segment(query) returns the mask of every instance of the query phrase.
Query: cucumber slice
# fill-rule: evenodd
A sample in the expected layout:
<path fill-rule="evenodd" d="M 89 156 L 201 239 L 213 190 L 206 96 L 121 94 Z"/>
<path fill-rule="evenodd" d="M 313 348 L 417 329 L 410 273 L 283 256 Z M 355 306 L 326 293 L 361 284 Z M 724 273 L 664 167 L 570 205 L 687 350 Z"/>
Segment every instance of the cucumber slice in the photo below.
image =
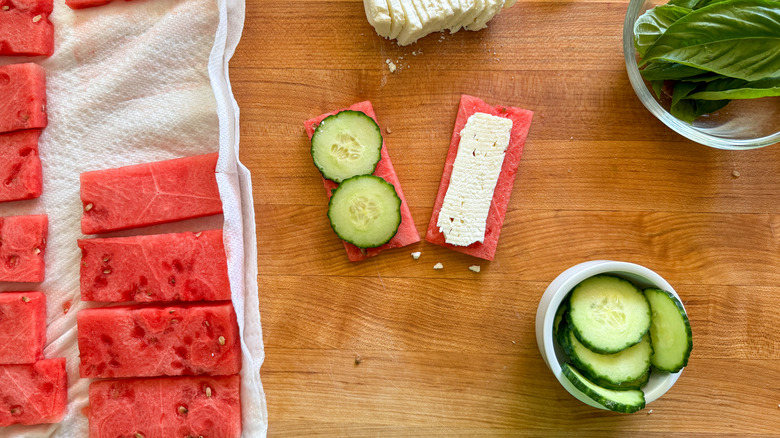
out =
<path fill-rule="evenodd" d="M 650 328 L 650 308 L 645 295 L 630 282 L 620 278 L 608 275 L 598 275 L 585 280 L 575 287 L 570 296 L 568 318 L 577 339 L 590 350 L 603 354 L 615 353 L 640 342 Z"/>
<path fill-rule="evenodd" d="M 369 248 L 381 246 L 391 240 L 396 233 L 401 222 L 401 200 L 398 196 L 393 185 L 388 183 L 382 178 L 370 175 L 360 175 L 345 180 L 335 189 L 329 203 L 328 215 L 332 228 L 341 239 L 361 248 Z"/>
<path fill-rule="evenodd" d="M 572 384 L 587 396 L 608 409 L 613 411 L 625 413 L 632 413 L 640 410 L 645 407 L 645 402 L 644 393 L 640 390 L 633 389 L 625 390 L 614 390 L 601 387 L 588 380 L 574 368 L 565 362 L 562 366 L 563 373 Z"/>
<path fill-rule="evenodd" d="M 649 382 L 650 375 L 651 371 L 649 369 L 645 374 L 638 379 L 634 381 L 630 382 L 626 382 L 616 385 L 606 381 L 598 379 L 593 380 L 593 384 L 594 383 L 604 388 L 617 390 L 640 389 Z"/>
<path fill-rule="evenodd" d="M 556 312 L 553 323 L 553 338 L 558 339 L 559 330 L 562 329 L 562 324 L 565 323 L 564 318 L 566 313 L 568 309 L 568 300 L 564 299 L 559 306 Z"/>
<path fill-rule="evenodd" d="M 372 118 L 360 111 L 346 110 L 325 118 L 317 127 L 311 139 L 311 153 L 314 163 L 320 171 L 324 178 L 340 183 L 348 178 L 359 175 L 368 175 L 372 174 L 381 158 L 381 151 L 383 140 L 379 126 Z"/>
<path fill-rule="evenodd" d="M 563 337 L 564 341 L 563 348 L 576 368 L 593 381 L 602 380 L 614 385 L 620 385 L 624 383 L 639 380 L 650 368 L 650 357 L 653 353 L 653 348 L 650 343 L 650 339 L 647 335 L 637 344 L 613 354 L 601 354 L 593 352 L 582 345 L 572 333 L 571 328 L 567 328 Z"/>
<path fill-rule="evenodd" d="M 671 372 L 677 372 L 687 365 L 687 361 L 693 348 L 691 327 L 685 311 L 679 300 L 671 293 L 658 289 L 649 288 L 643 291 L 648 300 L 652 313 L 650 333 L 655 352 L 650 359 L 653 366 L 659 370 Z"/>

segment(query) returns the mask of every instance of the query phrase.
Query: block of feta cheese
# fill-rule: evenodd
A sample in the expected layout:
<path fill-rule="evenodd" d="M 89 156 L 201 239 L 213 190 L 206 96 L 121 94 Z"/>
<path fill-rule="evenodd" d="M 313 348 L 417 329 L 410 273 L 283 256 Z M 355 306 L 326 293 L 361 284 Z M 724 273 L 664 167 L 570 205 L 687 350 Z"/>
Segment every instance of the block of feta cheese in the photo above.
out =
<path fill-rule="evenodd" d="M 209 304 L 198 304 L 175 306 L 134 306 L 84 309 L 77 314 L 78 334 L 78 345 L 80 353 L 80 376 L 85 378 L 138 377 L 193 375 L 230 375 L 238 373 L 241 367 L 241 357 L 239 333 L 235 314 L 231 301 Z"/>
<path fill-rule="evenodd" d="M 46 340 L 46 298 L 41 292 L 5 292 L 0 295 L 0 347 L 0 364 L 31 364 L 43 358 L 43 350 Z"/>
<path fill-rule="evenodd" d="M 32 215 L 28 216 L 22 216 L 0 217 L 0 282 L 43 282 L 45 275 L 44 257 L 46 246 L 46 240 L 48 232 L 48 217 L 44 215 Z"/>
<path fill-rule="evenodd" d="M 78 244 L 82 252 L 80 272 L 81 300 L 86 301 L 115 302 L 190 301 L 201 301 L 230 300 L 231 296 L 222 229 L 206 231 L 110 238 L 80 239 Z"/>
<path fill-rule="evenodd" d="M 58 358 L 38 361 L 32 364 L 16 365 L 0 365 L 0 427 L 18 424 L 25 425 L 57 423 L 61 421 L 64 416 L 67 405 L 67 375 L 65 367 L 66 363 L 65 358 Z"/>
<path fill-rule="evenodd" d="M 81 197 L 83 208 L 81 226 L 83 234 L 94 234 L 164 223 L 222 213 L 222 206 L 215 174 L 218 153 L 134 165 L 112 169 L 81 173 Z"/>
<path fill-rule="evenodd" d="M 402 46 L 408 45 L 429 34 L 449 30 L 452 34 L 463 28 L 474 31 L 485 28 L 488 22 L 502 10 L 512 6 L 517 0 L 364 0 L 364 8 L 367 19 L 379 35 L 391 39 L 396 39 L 397 43 Z"/>
<path fill-rule="evenodd" d="M 147 438 L 196 437 L 225 438 L 240 438 L 242 429 L 241 425 L 240 376 L 214 377 L 177 377 L 141 379 L 107 380 L 92 382 L 89 387 L 89 438 L 140 437 Z"/>
<path fill-rule="evenodd" d="M 53 9 L 53 0 L 0 0 L 0 51 L 0 55 L 43 56 L 49 56 L 53 54 L 54 48 L 54 29 L 49 17 Z"/>
<path fill-rule="evenodd" d="M 42 67 L 34 63 L 23 63 L 0 66 L 0 111 L 0 133 L 26 129 L 44 128 L 47 124 L 46 103 L 46 89 L 45 72 Z"/>
<path fill-rule="evenodd" d="M 0 133 L 0 202 L 30 199 L 39 197 L 42 192 L 42 167 L 38 152 L 38 141 L 41 131 L 37 130 L 26 130 L 4 133 Z"/>
<path fill-rule="evenodd" d="M 359 261 L 374 256 L 387 249 L 403 247 L 420 241 L 420 237 L 415 225 L 401 187 L 400 182 L 391 162 L 384 140 L 381 149 L 381 158 L 377 165 L 373 175 L 380 177 L 394 186 L 398 196 L 401 200 L 401 223 L 395 236 L 386 244 L 375 248 L 368 248 L 362 249 L 347 242 L 343 243 L 350 261 Z M 364 101 L 353 105 L 345 109 L 363 112 L 376 121 L 376 116 L 370 101 Z M 329 115 L 336 114 L 339 110 L 319 116 L 309 120 L 304 123 L 306 131 L 310 139 L 320 122 Z M 339 186 L 335 182 L 322 178 L 329 199 L 332 195 L 332 190 Z"/>
<path fill-rule="evenodd" d="M 426 236 L 427 241 L 487 260 L 493 260 L 523 149 L 533 115 L 532 111 L 506 106 L 492 106 L 475 97 L 462 95 L 452 138 L 437 196 Z"/>

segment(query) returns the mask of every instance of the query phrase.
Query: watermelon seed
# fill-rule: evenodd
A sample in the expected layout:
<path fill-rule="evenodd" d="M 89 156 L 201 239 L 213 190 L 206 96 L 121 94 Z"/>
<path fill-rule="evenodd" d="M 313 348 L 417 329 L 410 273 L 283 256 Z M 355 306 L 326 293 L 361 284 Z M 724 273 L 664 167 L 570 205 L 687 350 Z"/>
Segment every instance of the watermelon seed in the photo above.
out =
<path fill-rule="evenodd" d="M 219 344 L 221 345 L 225 345 L 225 340 L 224 336 L 220 336 L 218 339 Z"/>
<path fill-rule="evenodd" d="M 41 252 L 40 248 L 36 247 L 33 249 L 33 253 L 35 254 L 39 254 Z"/>
<path fill-rule="evenodd" d="M 102 272 L 105 274 L 110 274 L 112 272 L 111 269 L 106 269 Z"/>
<path fill-rule="evenodd" d="M 15 407 L 10 409 L 10 413 L 11 415 L 15 415 L 19 412 L 19 408 L 18 408 Z"/>
<path fill-rule="evenodd" d="M 6 5 L 1 8 L 5 11 L 6 11 L 10 10 L 10 6 Z"/>
<path fill-rule="evenodd" d="M 176 284 L 176 280 L 174 276 L 170 276 L 172 277 L 169 277 L 169 282 L 171 285 L 175 285 Z"/>
<path fill-rule="evenodd" d="M 211 326 L 209 325 L 211 324 L 207 321 L 203 321 L 205 322 L 203 324 L 207 327 Z"/>
<path fill-rule="evenodd" d="M 102 260 L 104 262 L 109 262 L 110 260 L 110 256 L 104 256 Z"/>
<path fill-rule="evenodd" d="M 17 264 L 18 262 L 18 256 L 11 256 L 8 261 L 9 265 L 13 266 Z"/>
<path fill-rule="evenodd" d="M 93 208 L 93 204 L 92 203 L 88 203 L 84 208 L 85 211 L 88 212 Z"/>
<path fill-rule="evenodd" d="M 22 296 L 21 300 L 26 303 L 30 302 L 30 298 L 29 298 L 26 296 Z"/>
<path fill-rule="evenodd" d="M 207 386 L 205 389 L 206 397 L 209 398 L 211 397 L 212 393 L 212 392 L 211 388 Z"/>
<path fill-rule="evenodd" d="M 176 310 L 172 309 L 170 311 L 169 309 L 169 314 L 172 314 L 176 312 L 174 311 Z"/>
<path fill-rule="evenodd" d="M 196 238 L 200 237 L 202 234 L 202 232 L 197 232 L 195 235 Z"/>
<path fill-rule="evenodd" d="M 145 437 L 142 433 L 138 432 L 136 433 L 135 434 L 135 438 L 145 438 Z"/>
<path fill-rule="evenodd" d="M 188 413 L 188 412 L 187 408 L 183 406 L 179 406 L 178 408 L 178 412 L 183 415 Z"/>
<path fill-rule="evenodd" d="M 88 267 L 88 266 L 87 262 L 82 262 L 82 263 L 84 267 Z"/>
<path fill-rule="evenodd" d="M 35 23 L 39 22 L 41 19 L 42 18 L 41 15 L 35 15 L 37 16 L 33 17 L 32 21 Z"/>
<path fill-rule="evenodd" d="M 173 324 L 175 324 L 179 322 L 177 319 L 171 319 L 170 323 Z"/>

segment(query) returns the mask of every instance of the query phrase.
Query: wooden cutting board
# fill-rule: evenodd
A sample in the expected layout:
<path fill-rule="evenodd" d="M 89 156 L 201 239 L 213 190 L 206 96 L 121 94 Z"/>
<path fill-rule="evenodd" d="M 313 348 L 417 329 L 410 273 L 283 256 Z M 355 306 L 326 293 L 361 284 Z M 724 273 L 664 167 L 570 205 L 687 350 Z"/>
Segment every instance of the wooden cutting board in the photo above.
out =
<path fill-rule="evenodd" d="M 577 0 L 553 1 L 521 0 L 479 32 L 433 35 L 405 48 L 378 37 L 366 21 L 361 0 L 248 0 L 245 33 L 230 67 L 233 88 L 241 110 L 241 159 L 252 170 L 257 221 L 260 301 L 266 356 L 261 374 L 267 395 L 270 436 L 519 436 L 691 436 L 780 434 L 780 334 L 780 145 L 747 152 L 718 151 L 690 142 L 669 130 L 643 107 L 629 86 L 622 54 L 622 24 L 628 1 Z M 518 106 L 536 111 L 494 262 L 486 262 L 423 242 L 356 264 L 349 263 L 326 218 L 327 202 L 302 124 L 308 118 L 367 99 L 372 101 L 419 232 L 424 235 L 435 198 L 461 92 L 478 96 L 490 103 Z M 537 302 L 550 281 L 570 266 L 597 258 L 641 263 L 665 277 L 677 290 L 688 309 L 694 336 L 694 352 L 678 383 L 665 396 L 637 414 L 625 415 L 593 409 L 570 397 L 546 367 L 535 344 L 534 323 Z M 419 261 L 410 257 L 411 251 L 423 252 Z M 476 263 L 482 270 L 477 274 L 467 268 Z M 390 74 L 388 60 L 398 67 Z"/>

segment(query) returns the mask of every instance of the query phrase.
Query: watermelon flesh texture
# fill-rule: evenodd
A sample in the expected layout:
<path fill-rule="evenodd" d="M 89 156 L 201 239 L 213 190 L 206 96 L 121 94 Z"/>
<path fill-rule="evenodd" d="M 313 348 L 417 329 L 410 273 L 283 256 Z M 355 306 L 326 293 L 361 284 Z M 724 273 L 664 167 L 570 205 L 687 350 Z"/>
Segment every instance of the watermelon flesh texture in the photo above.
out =
<path fill-rule="evenodd" d="M 64 416 L 67 405 L 67 383 L 66 362 L 64 358 L 41 360 L 33 364 L 21 365 L 0 365 L 0 427 L 18 424 L 24 425 L 56 423 L 60 422 Z"/>
<path fill-rule="evenodd" d="M 395 236 L 387 243 L 379 247 L 362 249 L 347 242 L 343 243 L 350 261 L 355 262 L 374 256 L 387 249 L 403 247 L 420 241 L 420 236 L 416 228 L 407 203 L 401 188 L 400 182 L 394 169 L 383 139 L 380 160 L 373 175 L 380 177 L 394 186 L 397 193 L 402 202 L 401 207 L 401 223 Z M 307 134 L 310 140 L 320 122 L 329 116 L 344 110 L 360 111 L 377 121 L 372 105 L 368 100 L 353 105 L 347 108 L 322 115 L 309 120 L 304 123 Z M 332 195 L 332 190 L 339 186 L 336 182 L 322 178 L 329 199 Z"/>
<path fill-rule="evenodd" d="M 41 292 L 7 292 L 0 294 L 0 364 L 31 364 L 43 358 L 43 350 L 46 340 L 46 298 Z"/>
<path fill-rule="evenodd" d="M 30 199 L 40 197 L 42 190 L 42 170 L 41 163 L 38 153 L 38 141 L 41 130 L 24 130 L 0 134 L 0 202 Z"/>
<path fill-rule="evenodd" d="M 141 306 L 85 309 L 77 313 L 78 343 L 81 358 L 80 375 L 84 378 L 137 377 L 193 375 L 230 375 L 239 373 L 241 366 L 240 338 L 234 310 L 230 301 L 211 304 L 198 304 L 179 306 Z"/>
<path fill-rule="evenodd" d="M 222 377 L 186 377 L 97 381 L 89 385 L 89 438 L 139 437 L 153 438 L 190 437 L 237 438 L 241 436 L 241 409 L 239 392 L 240 381 L 238 376 Z"/>
<path fill-rule="evenodd" d="M 24 63 L 0 66 L 0 113 L 0 133 L 26 129 L 44 128 L 47 124 L 46 105 L 46 91 L 45 72 L 42 67 L 34 63 Z"/>
<path fill-rule="evenodd" d="M 502 106 L 492 106 L 473 96 L 462 95 L 449 150 L 432 215 L 426 235 L 426 241 L 486 260 L 493 260 L 517 171 L 534 112 L 518 108 Z M 478 112 L 508 118 L 513 121 L 510 142 L 506 152 L 499 178 L 497 182 L 486 223 L 485 237 L 483 242 L 476 242 L 468 246 L 459 246 L 448 244 L 437 226 L 438 217 L 447 191 L 460 140 L 460 135 L 469 117 Z"/>
<path fill-rule="evenodd" d="M 0 55 L 43 56 L 51 56 L 54 51 L 54 29 L 49 17 L 53 9 L 53 0 L 0 0 L 0 25 Z"/>
<path fill-rule="evenodd" d="M 84 208 L 81 225 L 83 234 L 93 234 L 158 224 L 223 213 L 215 172 L 218 153 L 203 155 L 82 173 L 81 178 L 81 197 Z"/>
<path fill-rule="evenodd" d="M 46 246 L 46 239 L 48 231 L 48 217 L 44 215 L 33 215 L 29 216 L 22 216 L 0 217 L 0 268 L 0 281 L 11 282 L 43 282 L 45 275 L 44 257 Z"/>
<path fill-rule="evenodd" d="M 81 9 L 93 7 L 100 6 L 107 4 L 111 2 L 111 0 L 66 0 L 65 4 L 72 9 Z"/>
<path fill-rule="evenodd" d="M 111 238 L 82 239 L 77 242 L 82 251 L 82 261 L 80 271 L 81 297 L 82 301 L 121 302 L 134 301 L 138 302 L 169 301 L 231 300 L 231 294 L 227 270 L 226 254 L 223 243 L 223 233 L 221 229 L 196 232 Z"/>

